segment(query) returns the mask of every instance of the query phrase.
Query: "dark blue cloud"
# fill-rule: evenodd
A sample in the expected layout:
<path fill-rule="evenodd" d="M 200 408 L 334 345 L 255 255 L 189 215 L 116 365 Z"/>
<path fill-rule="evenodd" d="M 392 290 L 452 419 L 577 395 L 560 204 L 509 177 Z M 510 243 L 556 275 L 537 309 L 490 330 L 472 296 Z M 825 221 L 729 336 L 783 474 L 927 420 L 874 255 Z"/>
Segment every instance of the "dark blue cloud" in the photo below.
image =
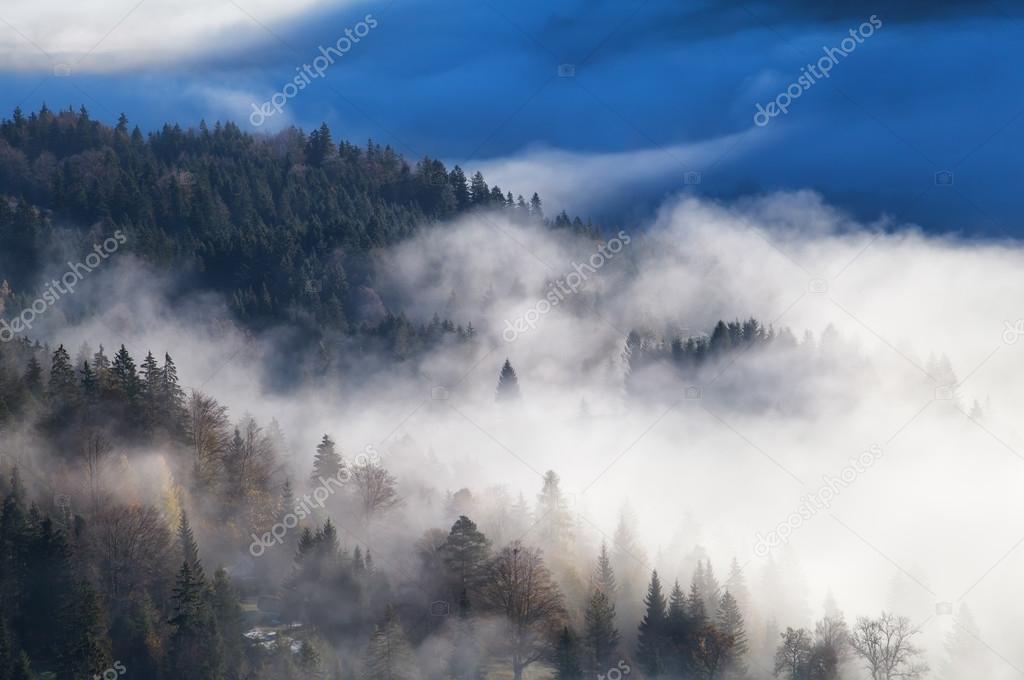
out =
<path fill-rule="evenodd" d="M 536 1 L 396 0 L 389 4 L 367 3 L 268 28 L 264 43 L 149 71 L 42 79 L 39 73 L 0 76 L 0 107 L 85 104 L 99 117 L 111 119 L 122 110 L 146 129 L 170 119 L 192 125 L 202 117 L 246 119 L 249 101 L 265 101 L 319 53 L 369 12 L 380 25 L 286 106 L 284 121 L 308 127 L 326 119 L 338 137 L 388 142 L 412 157 L 427 154 L 472 165 L 519 153 L 534 144 L 596 155 L 700 143 L 752 129 L 756 103 L 767 103 L 798 78 L 802 69 L 874 13 L 884 26 L 793 103 L 789 113 L 770 121 L 759 144 L 739 144 L 703 167 L 701 185 L 687 189 L 720 197 L 783 189 L 812 188 L 859 217 L 870 219 L 886 214 L 937 230 L 1019 235 L 1024 196 L 1017 189 L 1017 152 L 1024 141 L 1024 77 L 1013 62 L 1024 31 L 1022 12 L 1002 2 L 898 2 L 869 7 L 862 2 L 718 2 L 574 0 Z M 681 171 L 655 179 L 623 201 L 594 208 L 605 216 L 636 218 L 683 184 Z M 572 65 L 573 77 L 559 77 L 559 64 Z M 942 171 L 952 172 L 952 184 L 935 181 Z M 539 187 L 510 187 L 522 193 Z M 610 193 L 594 185 L 594 195 Z"/>

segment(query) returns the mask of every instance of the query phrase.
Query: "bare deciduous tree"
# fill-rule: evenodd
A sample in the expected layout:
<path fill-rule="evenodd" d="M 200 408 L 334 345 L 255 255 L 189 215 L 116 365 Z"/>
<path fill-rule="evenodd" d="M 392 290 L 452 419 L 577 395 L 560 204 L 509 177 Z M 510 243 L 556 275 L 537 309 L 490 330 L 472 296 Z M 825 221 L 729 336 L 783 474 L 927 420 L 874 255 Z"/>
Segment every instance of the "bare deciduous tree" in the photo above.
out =
<path fill-rule="evenodd" d="M 396 507 L 402 502 L 397 490 L 397 480 L 382 466 L 372 460 L 365 460 L 354 465 L 351 470 L 352 479 L 355 485 L 357 496 L 364 521 L 368 521 Z"/>
<path fill-rule="evenodd" d="M 221 460 L 230 442 L 229 423 L 226 407 L 220 405 L 212 398 L 198 391 L 193 391 L 189 400 L 189 439 L 193 449 L 193 472 L 196 483 L 202 487 L 211 488 L 218 473 Z"/>
<path fill-rule="evenodd" d="M 90 528 L 90 545 L 94 553 L 99 572 L 101 588 L 105 596 L 112 600 L 126 598 L 139 593 L 159 589 L 160 583 L 168 583 L 174 574 L 167 568 L 175 562 L 170 557 L 171 535 L 159 511 L 152 506 L 108 506 L 98 513 Z"/>
<path fill-rule="evenodd" d="M 862 658 L 873 680 L 915 680 L 923 676 L 928 669 L 927 665 L 920 661 L 921 651 L 911 640 L 917 632 L 908 618 L 883 612 L 878 618 L 859 617 L 849 642 L 856 654 Z"/>
<path fill-rule="evenodd" d="M 487 608 L 502 616 L 507 627 L 503 643 L 504 651 L 509 655 L 515 680 L 521 680 L 525 668 L 548 655 L 555 632 L 565 616 L 563 598 L 542 560 L 539 550 L 525 547 L 516 540 L 497 554 L 486 567 L 480 594 L 481 600 Z"/>

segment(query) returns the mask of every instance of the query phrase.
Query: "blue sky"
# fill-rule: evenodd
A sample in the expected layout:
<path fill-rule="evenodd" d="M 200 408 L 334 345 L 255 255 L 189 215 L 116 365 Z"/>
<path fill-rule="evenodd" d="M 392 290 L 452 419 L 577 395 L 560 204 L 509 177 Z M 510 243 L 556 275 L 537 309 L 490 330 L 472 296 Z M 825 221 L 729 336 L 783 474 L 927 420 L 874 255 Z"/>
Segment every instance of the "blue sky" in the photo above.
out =
<path fill-rule="evenodd" d="M 525 0 L 345 2 L 298 0 L 285 8 L 268 0 L 143 0 L 91 0 L 78 9 L 47 10 L 25 0 L 13 0 L 0 14 L 0 110 L 86 104 L 95 117 L 111 121 L 122 111 L 146 130 L 171 120 L 186 125 L 231 118 L 248 128 L 252 104 L 269 100 L 306 64 L 371 13 L 378 25 L 257 130 L 269 131 L 291 123 L 308 128 L 326 120 L 338 138 L 388 142 L 410 157 L 429 155 L 484 171 L 489 180 L 519 194 L 538 190 L 552 208 L 627 221 L 641 218 L 674 192 L 689 192 L 726 199 L 775 190 L 813 189 L 864 221 L 886 217 L 917 222 L 929 230 L 991 236 L 1022 235 L 1019 150 L 1024 149 L 1024 73 L 1015 62 L 1024 33 L 1024 12 L 1006 0 L 978 2 L 766 2 L 634 0 Z M 797 80 L 804 68 L 874 15 L 882 25 L 765 127 L 754 125 L 755 105 L 766 104 Z M 952 183 L 935 178 L 943 170 L 952 172 Z"/>

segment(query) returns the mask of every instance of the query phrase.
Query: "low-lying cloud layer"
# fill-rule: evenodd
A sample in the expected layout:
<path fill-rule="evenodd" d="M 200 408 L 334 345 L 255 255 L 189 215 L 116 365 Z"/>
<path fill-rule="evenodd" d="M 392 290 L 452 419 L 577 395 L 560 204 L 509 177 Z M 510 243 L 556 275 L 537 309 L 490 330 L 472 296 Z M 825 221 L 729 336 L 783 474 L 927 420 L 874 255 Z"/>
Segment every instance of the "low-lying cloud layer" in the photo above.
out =
<path fill-rule="evenodd" d="M 892 608 L 921 624 L 929 652 L 938 654 L 948 623 L 946 603 L 969 603 L 993 652 L 994 676 L 1024 661 L 1015 643 L 1020 617 L 1005 610 L 1007 595 L 1019 591 L 1023 441 L 1015 420 L 1024 398 L 1013 373 L 1023 351 L 1024 249 L 1018 244 L 929 237 L 912 227 L 855 223 L 811 193 L 795 192 L 728 205 L 687 199 L 670 202 L 647 228 L 595 241 L 481 214 L 431 230 L 376 257 L 377 293 L 386 306 L 426 322 L 436 313 L 478 328 L 478 342 L 453 344 L 404 363 L 369 362 L 282 395 L 264 389 L 258 366 L 274 345 L 272 336 L 250 340 L 226 323 L 218 301 L 196 300 L 171 310 L 147 272 L 126 256 L 78 288 L 115 302 L 103 319 L 52 333 L 66 344 L 124 341 L 134 353 L 169 350 L 177 358 L 183 382 L 220 398 L 236 418 L 248 410 L 264 423 L 275 416 L 298 452 L 295 474 L 305 477 L 317 439 L 329 431 L 347 453 L 375 445 L 403 484 L 410 535 L 440 521 L 414 501 L 418 489 L 472 489 L 478 495 L 497 484 L 533 497 L 546 470 L 555 469 L 577 515 L 577 538 L 589 549 L 610 538 L 624 502 L 639 516 L 648 562 L 670 579 L 688 580 L 698 545 L 723 569 L 736 556 L 761 607 L 785 625 L 808 625 L 830 588 L 849 618 Z M 732 352 L 696 371 L 681 372 L 667 359 L 642 366 L 624 355 L 626 335 L 639 329 L 651 343 L 704 334 L 719 320 L 753 317 L 777 330 L 788 327 L 797 339 Z M 517 373 L 524 397 L 518 405 L 495 404 L 497 373 L 507 356 Z M 781 568 L 792 587 L 780 596 L 769 576 Z"/>

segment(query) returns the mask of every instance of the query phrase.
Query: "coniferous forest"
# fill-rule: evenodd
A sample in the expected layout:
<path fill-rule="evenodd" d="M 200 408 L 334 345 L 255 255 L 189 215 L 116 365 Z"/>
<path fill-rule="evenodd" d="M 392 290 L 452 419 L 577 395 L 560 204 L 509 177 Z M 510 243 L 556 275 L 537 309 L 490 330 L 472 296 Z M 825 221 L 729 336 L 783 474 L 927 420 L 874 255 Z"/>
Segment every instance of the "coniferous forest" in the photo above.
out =
<path fill-rule="evenodd" d="M 0 314 L 9 330 L 0 351 L 0 680 L 143 678 L 150 680 L 657 680 L 889 680 L 1001 678 L 1003 671 L 966 601 L 944 601 L 924 584 L 936 563 L 904 568 L 896 545 L 869 549 L 843 532 L 858 491 L 915 451 L 946 455 L 938 441 L 910 439 L 923 431 L 966 442 L 973 424 L 998 431 L 1009 408 L 964 384 L 945 355 L 881 357 L 830 325 L 809 330 L 784 315 L 812 291 L 744 301 L 729 296 L 733 282 L 759 292 L 776 285 L 771 273 L 748 265 L 751 246 L 733 247 L 744 230 L 725 209 L 691 204 L 645 231 L 614 228 L 543 208 L 541 186 L 520 196 L 433 158 L 406 159 L 387 146 L 340 141 L 326 125 L 254 136 L 230 122 L 142 131 L 124 116 L 111 128 L 81 110 L 45 108 L 0 122 Z M 65 296 L 45 301 L 36 327 L 16 330 L 10 322 L 38 302 L 65 271 L 115 232 L 125 243 Z M 844 564 L 828 561 L 839 535 L 859 551 Z M 248 342 L 238 353 L 218 353 L 224 328 Z M 105 319 L 121 303 L 135 319 L 112 329 Z M 926 628 L 934 614 L 953 622 L 942 635 Z M 687 272 L 722 277 L 704 288 Z M 709 224 L 727 245 L 709 246 Z M 861 460 L 851 480 L 841 466 Z"/>

